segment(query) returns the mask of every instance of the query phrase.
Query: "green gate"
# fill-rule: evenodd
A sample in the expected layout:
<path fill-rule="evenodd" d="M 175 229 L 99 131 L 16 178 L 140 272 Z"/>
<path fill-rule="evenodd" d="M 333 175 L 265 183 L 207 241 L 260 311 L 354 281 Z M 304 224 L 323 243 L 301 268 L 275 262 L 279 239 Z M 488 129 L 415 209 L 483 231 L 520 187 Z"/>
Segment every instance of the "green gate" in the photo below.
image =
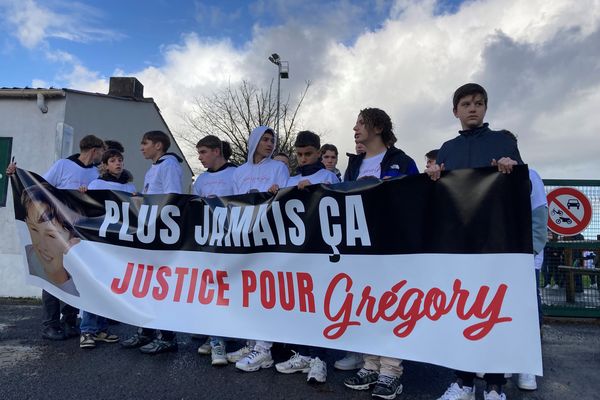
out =
<path fill-rule="evenodd" d="M 600 317 L 600 269 L 598 264 L 600 257 L 600 180 L 544 180 L 546 194 L 560 187 L 570 187 L 578 190 L 587 196 L 592 206 L 592 219 L 584 231 L 579 235 L 567 237 L 549 233 L 552 237 L 547 244 L 544 253 L 544 262 L 540 276 L 540 288 L 544 315 L 553 316 L 580 317 Z"/>

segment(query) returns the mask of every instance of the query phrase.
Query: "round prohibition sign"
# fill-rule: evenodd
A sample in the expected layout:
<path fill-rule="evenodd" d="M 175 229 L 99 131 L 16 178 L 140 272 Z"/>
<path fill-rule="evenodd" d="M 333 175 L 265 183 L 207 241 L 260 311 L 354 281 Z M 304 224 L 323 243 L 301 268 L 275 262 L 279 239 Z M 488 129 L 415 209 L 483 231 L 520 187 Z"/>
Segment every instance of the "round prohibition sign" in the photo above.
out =
<path fill-rule="evenodd" d="M 592 219 L 592 208 L 589 199 L 581 192 L 573 188 L 563 187 L 554 190 L 547 194 L 548 210 L 548 228 L 555 233 L 566 236 L 572 236 L 584 231 Z"/>

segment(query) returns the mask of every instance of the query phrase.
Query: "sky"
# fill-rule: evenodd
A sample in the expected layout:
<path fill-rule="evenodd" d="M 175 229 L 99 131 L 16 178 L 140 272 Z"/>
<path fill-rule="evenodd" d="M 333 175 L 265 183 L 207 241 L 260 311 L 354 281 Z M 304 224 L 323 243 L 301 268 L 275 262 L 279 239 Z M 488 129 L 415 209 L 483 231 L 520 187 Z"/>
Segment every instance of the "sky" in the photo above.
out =
<path fill-rule="evenodd" d="M 452 93 L 465 82 L 480 82 L 488 91 L 489 101 L 486 119 L 492 129 L 507 129 L 517 135 L 522 158 L 545 179 L 599 179 L 600 171 L 600 0 L 399 0 L 341 1 L 293 0 L 215 1 L 119 0 L 76 1 L 50 0 L 0 0 L 0 87 L 54 87 L 106 93 L 110 76 L 135 76 L 143 83 L 145 97 L 153 97 L 174 134 L 185 130 L 184 115 L 192 110 L 194 99 L 246 80 L 265 88 L 276 76 L 276 67 L 267 60 L 274 51 L 290 64 L 290 79 L 282 80 L 282 98 L 297 99 L 307 81 L 312 82 L 299 117 L 298 127 L 322 134 L 322 141 L 338 145 L 341 155 L 354 149 L 352 129 L 359 111 L 367 107 L 379 107 L 391 115 L 399 146 L 424 168 L 424 154 L 457 135 L 461 125 L 452 113 Z M 346 166 L 345 156 L 340 157 L 341 170 Z"/>

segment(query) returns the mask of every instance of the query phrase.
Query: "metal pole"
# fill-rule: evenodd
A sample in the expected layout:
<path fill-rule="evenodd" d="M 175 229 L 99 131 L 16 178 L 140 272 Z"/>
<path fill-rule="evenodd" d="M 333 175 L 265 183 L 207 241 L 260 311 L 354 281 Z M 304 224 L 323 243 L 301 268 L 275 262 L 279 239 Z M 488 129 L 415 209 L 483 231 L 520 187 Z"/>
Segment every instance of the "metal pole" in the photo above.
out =
<path fill-rule="evenodd" d="M 276 122 L 276 134 L 279 135 L 279 123 L 280 103 L 280 91 L 281 71 L 281 64 L 280 60 L 277 64 L 278 68 L 278 76 L 277 97 L 277 101 Z"/>

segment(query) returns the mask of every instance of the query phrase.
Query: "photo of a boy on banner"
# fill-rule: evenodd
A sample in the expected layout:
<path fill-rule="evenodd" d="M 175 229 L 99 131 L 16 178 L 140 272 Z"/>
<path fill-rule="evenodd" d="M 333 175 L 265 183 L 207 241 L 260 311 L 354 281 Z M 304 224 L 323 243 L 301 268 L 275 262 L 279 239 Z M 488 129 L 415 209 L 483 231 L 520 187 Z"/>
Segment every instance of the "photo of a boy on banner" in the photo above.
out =
<path fill-rule="evenodd" d="M 25 220 L 32 242 L 24 247 L 30 274 L 37 276 L 51 283 L 65 292 L 75 296 L 80 296 L 71 276 L 65 268 L 63 262 L 63 256 L 80 241 L 74 227 L 74 223 L 80 215 L 74 210 L 66 207 L 65 200 L 59 200 L 60 192 L 49 185 L 41 185 L 37 186 L 31 186 L 22 191 L 21 202 L 25 212 Z"/>

